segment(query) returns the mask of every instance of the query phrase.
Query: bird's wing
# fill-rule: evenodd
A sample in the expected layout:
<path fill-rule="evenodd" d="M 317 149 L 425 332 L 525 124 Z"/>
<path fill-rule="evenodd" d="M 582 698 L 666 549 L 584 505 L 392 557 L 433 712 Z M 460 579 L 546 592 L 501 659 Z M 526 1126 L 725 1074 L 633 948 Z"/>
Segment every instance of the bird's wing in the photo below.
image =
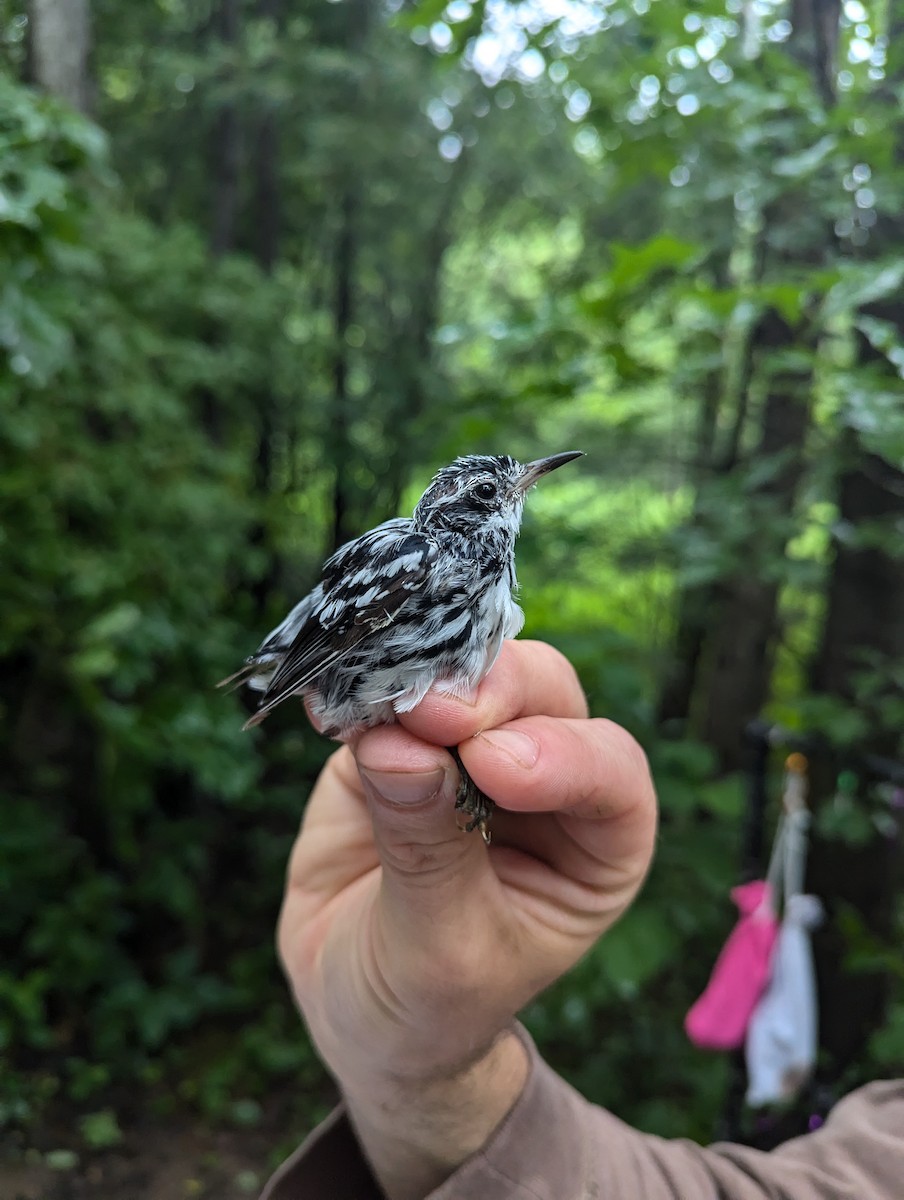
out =
<path fill-rule="evenodd" d="M 260 708 L 247 724 L 257 724 L 281 701 L 316 681 L 318 675 L 341 660 L 374 633 L 392 623 L 411 595 L 424 585 L 437 553 L 435 542 L 412 530 L 410 520 L 394 519 L 340 548 L 325 564 L 323 579 L 315 593 L 320 593 L 294 637 L 261 698 Z"/>
<path fill-rule="evenodd" d="M 281 658 L 309 617 L 321 594 L 319 585 L 295 606 L 279 625 L 270 632 L 255 652 L 249 656 L 239 670 L 220 681 L 216 687 L 227 687 L 231 691 L 245 684 L 259 691 L 265 691 L 269 683 L 268 674 L 272 675 Z"/>
<path fill-rule="evenodd" d="M 295 605 L 282 622 L 267 635 L 253 657 L 263 657 L 284 651 L 290 645 L 306 622 L 319 599 L 321 588 L 318 586 Z"/>

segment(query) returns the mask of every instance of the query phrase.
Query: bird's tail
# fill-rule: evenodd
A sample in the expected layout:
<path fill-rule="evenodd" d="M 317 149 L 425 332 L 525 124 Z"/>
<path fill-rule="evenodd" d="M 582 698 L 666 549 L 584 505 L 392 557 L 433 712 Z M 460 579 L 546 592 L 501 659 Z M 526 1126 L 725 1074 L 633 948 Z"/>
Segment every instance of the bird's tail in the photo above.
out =
<path fill-rule="evenodd" d="M 245 683 L 257 691 L 266 691 L 269 685 L 277 665 L 276 661 L 270 656 L 259 657 L 255 655 L 248 657 L 245 663 L 239 670 L 223 679 L 215 685 L 219 688 L 227 688 L 232 692 Z"/>
<path fill-rule="evenodd" d="M 215 686 L 218 688 L 229 688 L 230 691 L 234 691 L 246 681 L 255 672 L 255 664 L 248 662 L 236 672 L 219 681 Z"/>

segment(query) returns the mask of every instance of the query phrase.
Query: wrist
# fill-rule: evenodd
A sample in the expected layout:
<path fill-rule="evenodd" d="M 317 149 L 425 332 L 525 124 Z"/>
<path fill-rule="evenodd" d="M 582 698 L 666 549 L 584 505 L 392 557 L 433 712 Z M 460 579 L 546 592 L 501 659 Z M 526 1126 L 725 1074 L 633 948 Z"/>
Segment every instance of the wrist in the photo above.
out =
<path fill-rule="evenodd" d="M 350 1117 L 359 1141 L 388 1200 L 421 1200 L 485 1145 L 517 1101 L 527 1081 L 529 1067 L 526 1050 L 516 1034 L 506 1030 L 478 1060 L 452 1074 L 445 1074 L 413 1083 L 387 1075 L 368 1086 L 343 1089 Z"/>

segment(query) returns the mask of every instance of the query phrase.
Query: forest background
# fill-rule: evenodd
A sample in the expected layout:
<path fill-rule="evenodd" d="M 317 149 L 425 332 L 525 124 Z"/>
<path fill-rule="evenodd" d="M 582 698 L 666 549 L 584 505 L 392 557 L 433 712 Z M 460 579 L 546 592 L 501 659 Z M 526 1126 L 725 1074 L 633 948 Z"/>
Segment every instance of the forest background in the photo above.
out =
<path fill-rule="evenodd" d="M 0 1112 L 5 1168 L 23 1196 L 156 1195 L 145 1154 L 161 1130 L 198 1130 L 183 1176 L 159 1195 L 246 1195 L 333 1099 L 282 983 L 271 940 L 286 856 L 310 784 L 329 749 L 287 705 L 254 734 L 240 734 L 244 700 L 214 689 L 307 588 L 333 546 L 411 505 L 434 469 L 460 453 L 483 450 L 531 457 L 575 447 L 588 456 L 533 494 L 518 554 L 528 635 L 549 639 L 575 661 L 595 711 L 627 724 L 650 752 L 664 817 L 656 867 L 640 902 L 603 945 L 524 1014 L 545 1055 L 593 1100 L 664 1136 L 777 1138 L 862 1079 L 904 1070 L 904 860 L 893 792 L 861 756 L 900 755 L 904 708 L 904 0 L 711 0 L 672 5 L 661 0 L 387 0 L 0 0 L 0 614 L 2 781 L 0 840 Z M 727 891 L 742 876 L 747 797 L 745 727 L 761 715 L 822 739 L 813 767 L 814 840 L 809 881 L 830 913 L 817 942 L 824 1029 L 818 1078 L 793 1112 L 758 1121 L 738 1109 L 735 1065 L 691 1048 L 681 1028 L 733 918 Z M 782 758 L 772 754 L 765 842 L 775 821 Z"/>

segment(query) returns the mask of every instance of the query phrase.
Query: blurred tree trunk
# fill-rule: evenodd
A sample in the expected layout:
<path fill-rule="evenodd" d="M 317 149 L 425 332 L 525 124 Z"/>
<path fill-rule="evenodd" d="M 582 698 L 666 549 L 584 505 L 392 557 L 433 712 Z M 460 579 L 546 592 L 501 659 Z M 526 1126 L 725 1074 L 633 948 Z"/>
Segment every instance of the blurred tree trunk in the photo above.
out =
<path fill-rule="evenodd" d="M 342 198 L 334 264 L 333 331 L 334 348 L 333 365 L 333 395 L 329 426 L 329 445 L 334 467 L 332 507 L 333 521 L 331 541 L 332 549 L 337 548 L 362 531 L 355 528 L 350 478 L 351 457 L 349 400 L 348 389 L 349 351 L 348 332 L 352 317 L 353 285 L 357 252 L 357 222 L 358 204 L 356 191 L 350 183 Z"/>
<path fill-rule="evenodd" d="M 679 595 L 674 650 L 659 700 L 657 716 L 662 727 L 686 727 L 693 717 L 703 736 L 717 747 L 721 764 L 730 770 L 732 750 L 741 748 L 737 732 L 756 712 L 764 696 L 771 660 L 762 652 L 770 645 L 778 592 L 775 584 L 765 586 L 764 572 L 779 553 L 773 546 L 780 531 L 766 518 L 759 532 L 761 565 L 756 568 L 745 545 L 745 574 L 684 586 Z M 759 442 L 746 462 L 743 455 L 743 439 L 753 405 L 750 398 L 761 376 L 770 369 L 770 357 L 794 345 L 797 334 L 774 309 L 769 308 L 743 338 L 735 353 L 734 370 L 712 375 L 702 390 L 694 479 L 696 495 L 689 526 L 715 541 L 725 538 L 711 493 L 740 470 L 760 468 L 763 482 L 751 492 L 751 504 L 783 510 L 783 487 L 795 490 L 802 470 L 802 446 L 807 426 L 800 419 L 809 400 L 809 367 L 801 381 L 795 372 L 774 370 L 762 407 Z M 783 213 L 776 212 L 755 249 L 750 284 L 760 286 L 767 267 L 767 242 L 770 226 L 781 221 Z M 749 702 L 735 688 L 739 674 L 760 698 Z M 718 415 L 731 404 L 725 436 L 717 442 Z M 772 474 L 761 469 L 777 454 L 788 460 Z M 739 715 L 738 704 L 751 708 L 749 715 Z"/>
<path fill-rule="evenodd" d="M 855 706 L 871 730 L 861 749 L 890 755 L 901 754 L 901 729 L 882 720 L 880 699 L 892 700 L 899 691 L 904 658 L 904 556 L 891 554 L 865 532 L 904 527 L 904 474 L 877 456 L 857 448 L 855 435 L 847 433 L 843 440 L 852 457 L 839 482 L 839 526 L 852 532 L 850 537 L 837 541 L 828 594 L 828 609 L 812 675 L 814 689 Z M 821 1043 L 828 1056 L 827 1068 L 835 1078 L 861 1062 L 867 1038 L 884 1020 L 891 982 L 884 971 L 850 973 L 844 966 L 850 947 L 837 921 L 830 921 L 816 941 L 821 1000 Z M 830 915 L 836 917 L 845 906 L 854 910 L 870 934 L 886 943 L 893 934 L 896 885 L 901 866 L 901 843 L 876 833 L 866 846 L 850 846 L 842 841 L 816 842 L 811 861 L 807 888 L 829 900 Z M 832 794 L 835 781 L 818 768 L 813 787 L 824 803 Z M 870 673 L 876 693 L 866 700 L 860 683 Z"/>
<path fill-rule="evenodd" d="M 813 689 L 855 707 L 869 731 L 860 749 L 898 758 L 904 750 L 904 736 L 895 715 L 900 704 L 900 682 L 904 664 L 904 471 L 863 446 L 853 428 L 844 428 L 840 440 L 841 470 L 837 494 L 839 514 L 836 528 L 846 532 L 836 538 L 821 641 L 811 669 Z M 817 959 L 823 1003 L 821 1040 L 835 1077 L 861 1060 L 868 1034 L 883 1023 L 890 982 L 884 973 L 845 973 L 842 965 L 849 950 L 836 922 L 831 922 L 817 941 Z M 887 942 L 893 931 L 895 894 L 902 867 L 902 843 L 876 834 L 868 845 L 852 847 L 840 842 L 817 842 L 812 859 L 808 887 L 839 905 L 853 907 L 870 933 Z M 889 55 L 886 80 L 876 97 L 889 113 L 900 113 L 896 96 L 904 79 L 904 1 L 894 0 L 889 12 Z M 897 368 L 860 332 L 858 336 L 858 366 L 867 387 L 899 394 L 901 383 Z M 904 241 L 904 218 L 887 210 L 879 215 L 864 253 L 880 261 L 899 251 Z M 862 307 L 861 316 L 890 325 L 899 341 L 904 337 L 904 299 L 900 293 Z M 893 147 L 895 171 L 904 169 L 904 123 L 899 114 Z M 822 796 L 831 795 L 834 779 L 820 779 Z"/>
<path fill-rule="evenodd" d="M 751 461 L 761 480 L 747 492 L 755 530 L 744 548 L 744 562 L 730 578 L 717 584 L 716 618 L 707 640 L 701 727 L 703 739 L 714 748 L 722 770 L 738 769 L 744 759 L 743 729 L 760 710 L 768 697 L 778 625 L 778 610 L 784 550 L 793 529 L 793 515 L 804 464 L 804 449 L 810 422 L 814 343 L 801 347 L 801 327 L 794 328 L 774 309 L 768 309 L 755 328 L 752 349 L 770 380 L 762 408 L 759 439 Z M 808 352 L 797 369 L 791 364 L 779 366 L 784 352 L 803 349 Z"/>
<path fill-rule="evenodd" d="M 209 211 L 207 235 L 210 252 L 215 258 L 233 252 L 235 248 L 239 201 L 239 181 L 241 169 L 241 134 L 232 60 L 237 50 L 240 33 L 239 0 L 221 0 L 209 19 L 199 28 L 200 54 L 210 54 L 210 40 L 218 42 L 222 52 L 230 57 L 230 64 L 219 76 L 218 85 L 223 91 L 217 104 L 207 152 L 212 190 L 208 197 Z M 219 398 L 206 386 L 200 393 L 201 421 L 214 446 L 223 446 L 225 434 L 222 408 Z"/>
<path fill-rule="evenodd" d="M 234 58 L 237 52 L 240 34 L 240 0 L 220 0 L 214 18 L 213 27 L 228 62 L 219 82 L 224 93 L 218 104 L 211 145 L 212 157 L 211 181 L 213 185 L 210 245 L 213 255 L 218 256 L 234 251 L 239 207 L 239 183 L 241 167 L 241 132 L 237 98 L 235 90 L 235 67 Z"/>
<path fill-rule="evenodd" d="M 839 528 L 849 532 L 837 540 L 828 591 L 828 605 L 821 643 L 813 666 L 812 681 L 815 689 L 853 704 L 858 701 L 858 677 L 872 669 L 887 670 L 904 662 L 904 558 L 901 554 L 901 528 L 904 521 L 904 473 L 884 459 L 859 447 L 854 433 L 845 430 L 842 448 L 847 451 L 848 465 L 841 475 L 838 488 Z M 884 726 L 875 714 L 869 750 L 890 756 L 899 750 L 902 739 L 901 728 Z M 904 304 L 897 303 L 901 331 L 904 335 Z M 874 361 L 875 351 L 866 348 L 861 363 Z M 898 381 L 889 371 L 891 387 Z"/>
<path fill-rule="evenodd" d="M 743 353 L 739 402 L 720 467 L 726 475 L 743 465 L 751 474 L 748 493 L 756 534 L 743 548 L 743 559 L 731 574 L 708 587 L 697 587 L 680 599 L 676 665 L 659 702 L 660 720 L 686 720 L 693 709 L 701 736 L 714 748 L 722 770 L 736 770 L 744 760 L 743 730 L 768 698 L 777 632 L 781 577 L 779 569 L 792 528 L 810 418 L 816 342 L 805 312 L 794 323 L 772 306 L 758 320 Z M 811 215 L 799 191 L 781 196 L 766 214 L 764 234 L 754 275 L 767 280 L 776 265 L 786 277 L 797 267 L 811 269 L 823 262 L 831 244 L 831 230 Z M 825 105 L 831 104 L 840 0 L 794 0 L 795 23 L 788 53 L 807 63 Z M 758 443 L 747 465 L 742 463 L 743 433 L 753 407 L 749 397 L 764 376 L 768 384 L 760 409 Z"/>
<path fill-rule="evenodd" d="M 90 14 L 89 0 L 28 0 L 28 60 L 27 71 L 30 81 L 64 100 L 80 112 L 88 114 L 92 107 L 92 86 L 89 71 L 89 58 L 91 47 Z"/>
<path fill-rule="evenodd" d="M 691 527 L 701 531 L 709 527 L 708 537 L 716 539 L 721 534 L 715 529 L 706 499 L 713 482 L 728 476 L 738 467 L 741 455 L 741 441 L 748 418 L 754 356 L 754 331 L 747 331 L 737 351 L 738 360 L 730 389 L 725 385 L 729 371 L 711 372 L 703 382 L 695 468 L 695 499 L 690 521 Z M 711 581 L 683 587 L 680 591 L 673 653 L 659 698 L 657 721 L 666 732 L 679 732 L 687 726 L 690 719 L 708 633 L 717 621 L 721 595 L 718 582 Z M 730 405 L 732 409 L 727 436 L 717 444 L 719 410 Z M 764 263 L 761 248 L 754 267 L 753 282 L 761 282 Z"/>
<path fill-rule="evenodd" d="M 675 633 L 671 652 L 665 671 L 657 708 L 657 721 L 660 726 L 678 732 L 685 726 L 690 714 L 700 658 L 715 599 L 715 589 L 709 582 L 682 586 L 679 594 Z M 695 502 L 688 522 L 692 528 L 701 529 L 706 519 L 702 502 L 706 487 L 718 470 L 715 459 L 718 418 L 724 390 L 724 371 L 712 368 L 705 374 L 700 387 L 700 401 L 692 475 L 695 485 Z"/>
<path fill-rule="evenodd" d="M 835 76 L 839 26 L 842 5 L 840 0 L 791 0 L 791 22 L 794 33 L 790 48 L 795 57 L 808 68 L 826 108 L 833 106 L 835 95 Z"/>
<path fill-rule="evenodd" d="M 257 116 L 252 159 L 255 194 L 254 199 L 255 218 L 253 232 L 253 247 L 256 259 L 268 274 L 274 269 L 279 253 L 281 221 L 279 171 L 279 131 L 277 106 L 268 96 L 265 82 Z M 258 15 L 271 22 L 278 40 L 282 20 L 283 0 L 259 0 Z"/>
<path fill-rule="evenodd" d="M 272 274 L 279 256 L 281 227 L 280 212 L 279 131 L 277 108 L 268 96 L 265 80 L 257 114 L 252 158 L 254 185 L 253 202 L 252 249 L 257 262 L 267 275 Z M 281 431 L 279 400 L 272 387 L 257 397 L 258 439 L 254 479 L 261 506 L 266 506 L 274 488 L 275 442 Z M 264 549 L 266 566 L 252 588 L 257 611 L 262 617 L 276 585 L 279 574 L 279 560 L 270 538 L 266 520 L 262 519 L 251 532 L 251 543 Z M 257 14 L 273 24 L 274 41 L 278 41 L 283 5 L 282 0 L 259 0 Z M 291 455 L 295 448 L 290 446 L 286 451 Z"/>
<path fill-rule="evenodd" d="M 261 98 L 255 112 L 242 111 L 238 98 L 237 61 L 242 39 L 241 0 L 219 0 L 206 36 L 213 35 L 224 62 L 217 81 L 219 91 L 210 144 L 211 177 L 213 184 L 210 212 L 209 245 L 214 257 L 248 249 L 266 275 L 272 274 L 280 252 L 280 201 L 278 111 L 268 97 L 267 78 L 260 83 Z M 264 551 L 265 568 L 249 587 L 258 616 L 262 617 L 275 587 L 280 565 L 270 545 L 269 527 L 264 515 L 273 490 L 274 446 L 279 430 L 277 399 L 268 388 L 254 397 L 252 409 L 257 425 L 257 446 L 253 466 L 253 485 L 262 515 L 248 535 L 251 544 Z M 247 223 L 242 218 L 243 125 L 252 125 L 253 133 L 248 152 L 253 182 Z M 213 440 L 222 442 L 222 415 L 217 397 L 207 390 L 202 397 L 203 420 Z M 256 15 L 275 24 L 277 33 L 282 14 L 282 0 L 257 0 Z"/>
<path fill-rule="evenodd" d="M 334 243 L 332 310 L 333 324 L 332 403 L 328 426 L 327 447 L 333 469 L 331 549 L 335 549 L 361 532 L 355 510 L 356 489 L 353 482 L 350 399 L 348 388 L 351 349 L 348 336 L 352 318 L 360 239 L 361 203 L 357 164 L 350 162 L 346 164 L 338 205 L 339 221 Z M 355 67 L 361 69 L 374 12 L 368 0 L 353 0 L 346 24 L 346 49 Z M 360 73 L 348 87 L 349 113 L 362 112 L 364 98 Z"/>

